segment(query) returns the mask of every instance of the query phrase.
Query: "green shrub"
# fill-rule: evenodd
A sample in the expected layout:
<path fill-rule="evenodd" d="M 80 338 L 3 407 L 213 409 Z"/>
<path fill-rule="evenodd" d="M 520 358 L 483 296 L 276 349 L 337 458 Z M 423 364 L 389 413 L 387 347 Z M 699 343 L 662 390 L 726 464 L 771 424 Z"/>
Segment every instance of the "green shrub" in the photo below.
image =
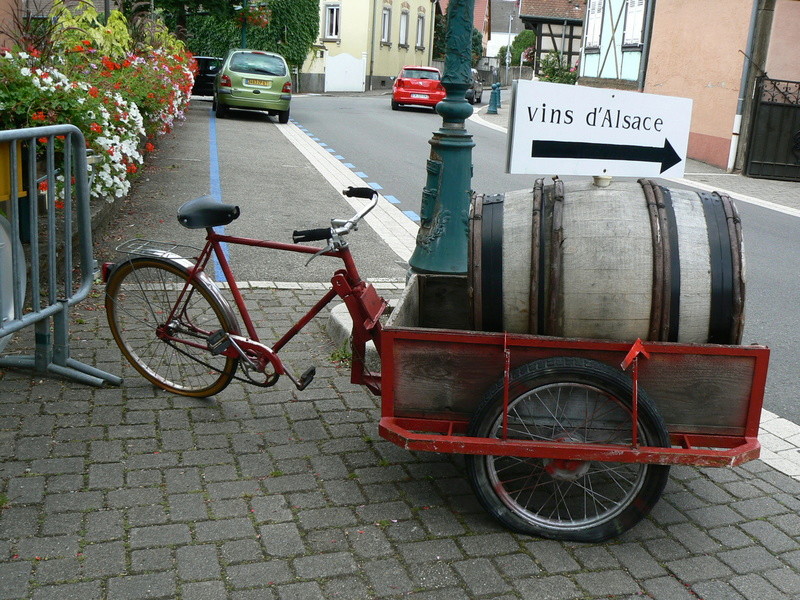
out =
<path fill-rule="evenodd" d="M 552 51 L 541 59 L 539 77 L 540 80 L 554 83 L 575 84 L 578 78 L 578 70 L 577 65 L 570 67 L 561 54 L 555 51 Z"/>

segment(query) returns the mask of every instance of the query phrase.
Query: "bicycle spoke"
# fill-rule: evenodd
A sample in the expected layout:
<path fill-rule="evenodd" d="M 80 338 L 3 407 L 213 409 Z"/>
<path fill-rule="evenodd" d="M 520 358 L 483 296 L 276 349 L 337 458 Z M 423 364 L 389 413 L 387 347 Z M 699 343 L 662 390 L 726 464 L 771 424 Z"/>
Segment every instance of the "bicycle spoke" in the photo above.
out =
<path fill-rule="evenodd" d="M 205 340 L 212 331 L 229 328 L 214 300 L 192 280 L 188 285 L 185 273 L 167 261 L 136 259 L 122 264 L 109 283 L 109 295 L 107 305 L 112 331 L 121 348 L 136 369 L 156 385 L 177 393 L 200 396 L 216 393 L 230 381 L 235 370 L 235 360 L 223 355 L 212 355 L 206 348 Z"/>

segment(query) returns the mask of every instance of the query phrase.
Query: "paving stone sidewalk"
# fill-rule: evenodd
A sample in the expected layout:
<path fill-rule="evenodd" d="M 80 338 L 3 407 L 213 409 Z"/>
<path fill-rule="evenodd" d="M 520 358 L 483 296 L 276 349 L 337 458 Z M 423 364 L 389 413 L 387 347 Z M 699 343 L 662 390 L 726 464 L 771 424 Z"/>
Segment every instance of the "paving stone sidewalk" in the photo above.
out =
<path fill-rule="evenodd" d="M 555 542 L 508 533 L 488 517 L 471 494 L 459 456 L 406 452 L 377 437 L 378 401 L 363 388 L 350 384 L 347 369 L 332 362 L 335 350 L 324 330 L 324 315 L 285 350 L 296 372 L 317 363 L 319 375 L 305 392 L 296 392 L 285 380 L 269 390 L 235 383 L 213 400 L 186 399 L 155 390 L 124 364 L 108 331 L 99 296 L 75 310 L 72 327 L 73 357 L 126 378 L 123 387 L 98 389 L 23 372 L 0 372 L 0 599 L 79 600 L 305 600 L 328 599 L 498 600 L 597 599 L 788 599 L 800 597 L 800 483 L 758 461 L 733 469 L 674 468 L 665 494 L 649 518 L 613 542 L 589 545 Z M 261 332 L 271 340 L 320 295 L 318 284 L 247 289 L 247 299 Z M 30 342 L 20 335 L 8 351 L 30 353 Z M 388 284 L 384 294 L 394 297 L 399 292 Z"/>

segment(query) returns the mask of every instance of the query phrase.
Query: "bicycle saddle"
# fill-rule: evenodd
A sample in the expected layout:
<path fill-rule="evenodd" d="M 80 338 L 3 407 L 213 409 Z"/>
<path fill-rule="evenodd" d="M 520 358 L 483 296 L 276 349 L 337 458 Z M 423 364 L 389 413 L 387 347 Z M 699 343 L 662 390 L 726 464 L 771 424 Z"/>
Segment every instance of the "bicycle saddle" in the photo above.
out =
<path fill-rule="evenodd" d="M 238 206 L 225 204 L 209 196 L 204 196 L 186 202 L 179 208 L 177 217 L 180 224 L 189 229 L 200 229 L 225 225 L 230 223 L 239 217 L 240 211 Z"/>

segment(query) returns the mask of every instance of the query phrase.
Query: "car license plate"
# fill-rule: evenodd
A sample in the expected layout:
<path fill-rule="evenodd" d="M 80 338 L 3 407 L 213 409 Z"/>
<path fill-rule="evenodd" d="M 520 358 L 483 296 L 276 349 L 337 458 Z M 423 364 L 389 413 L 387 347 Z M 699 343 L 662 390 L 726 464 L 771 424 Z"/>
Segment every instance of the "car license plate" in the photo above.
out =
<path fill-rule="evenodd" d="M 246 82 L 249 85 L 253 85 L 267 87 L 271 87 L 272 82 L 267 80 L 253 79 L 247 79 Z"/>
<path fill-rule="evenodd" d="M 429 96 L 426 94 L 412 93 L 411 96 L 412 98 L 423 99 L 427 99 Z"/>

